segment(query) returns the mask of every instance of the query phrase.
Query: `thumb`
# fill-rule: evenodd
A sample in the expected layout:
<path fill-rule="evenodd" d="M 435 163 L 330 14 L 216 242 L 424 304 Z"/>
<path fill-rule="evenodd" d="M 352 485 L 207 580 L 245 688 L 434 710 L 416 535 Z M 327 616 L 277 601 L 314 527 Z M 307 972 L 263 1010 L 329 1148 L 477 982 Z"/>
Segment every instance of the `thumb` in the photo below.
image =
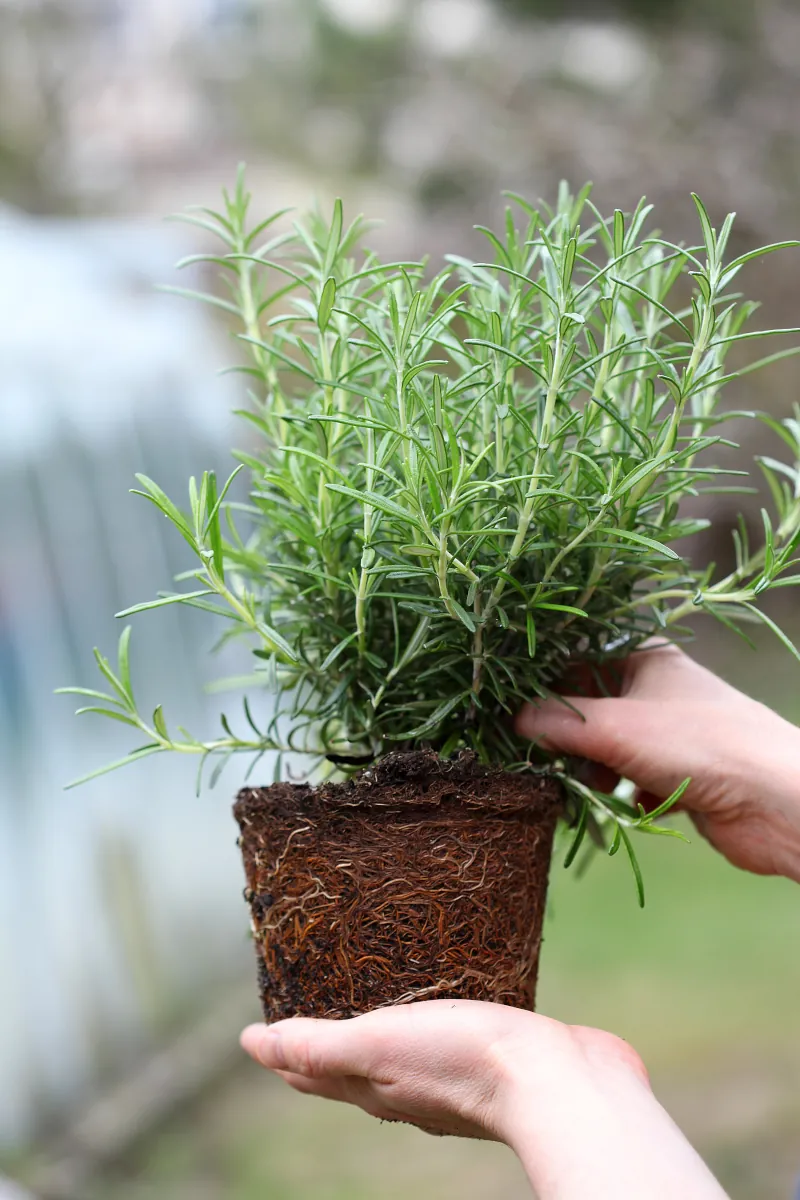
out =
<path fill-rule="evenodd" d="M 546 749 L 586 758 L 624 774 L 628 756 L 628 739 L 625 735 L 625 717 L 626 701 L 618 699 L 574 697 L 549 698 L 538 705 L 528 704 L 519 713 L 515 722 L 516 732 L 522 736 L 536 741 Z"/>
<path fill-rule="evenodd" d="M 271 1025 L 252 1025 L 245 1029 L 240 1038 L 243 1049 L 260 1064 L 272 1070 L 286 1071 L 312 1079 L 333 1076 L 368 1076 L 376 1051 L 375 1040 L 371 1035 L 369 1022 L 363 1017 L 342 1021 L 296 1017 L 284 1020 Z"/>

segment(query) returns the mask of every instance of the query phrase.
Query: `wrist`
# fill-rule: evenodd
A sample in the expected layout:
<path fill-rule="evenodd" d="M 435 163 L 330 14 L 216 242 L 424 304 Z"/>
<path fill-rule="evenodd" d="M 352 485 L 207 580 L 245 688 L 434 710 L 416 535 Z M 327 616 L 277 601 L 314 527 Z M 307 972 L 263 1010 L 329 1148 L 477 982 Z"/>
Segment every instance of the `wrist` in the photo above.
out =
<path fill-rule="evenodd" d="M 501 1098 L 498 1135 L 517 1154 L 539 1200 L 617 1200 L 673 1200 L 678 1194 L 688 1200 L 723 1200 L 725 1193 L 655 1098 L 635 1053 L 617 1039 L 589 1030 L 570 1030 L 577 1044 L 574 1049 L 554 1054 L 521 1054 L 508 1066 Z"/>
<path fill-rule="evenodd" d="M 502 1137 L 520 1160 L 539 1200 L 552 1200 L 592 1195 L 593 1200 L 619 1199 L 619 1180 L 615 1175 L 607 1194 L 601 1183 L 602 1163 L 624 1135 L 625 1113 L 631 1102 L 631 1095 L 623 1096 L 632 1083 L 639 1101 L 648 1100 L 648 1088 L 632 1079 L 600 1081 L 570 1056 L 543 1072 L 541 1063 L 534 1064 L 521 1059 L 516 1064 L 506 1093 Z"/>
<path fill-rule="evenodd" d="M 635 1051 L 611 1034 L 569 1026 L 537 1017 L 526 1042 L 491 1048 L 495 1063 L 495 1077 L 501 1081 L 495 1092 L 494 1131 L 522 1160 L 538 1196 L 548 1197 L 547 1183 L 551 1173 L 563 1174 L 562 1156 L 574 1159 L 576 1124 L 582 1118 L 593 1144 L 616 1110 L 619 1091 L 650 1096 L 646 1073 Z"/>

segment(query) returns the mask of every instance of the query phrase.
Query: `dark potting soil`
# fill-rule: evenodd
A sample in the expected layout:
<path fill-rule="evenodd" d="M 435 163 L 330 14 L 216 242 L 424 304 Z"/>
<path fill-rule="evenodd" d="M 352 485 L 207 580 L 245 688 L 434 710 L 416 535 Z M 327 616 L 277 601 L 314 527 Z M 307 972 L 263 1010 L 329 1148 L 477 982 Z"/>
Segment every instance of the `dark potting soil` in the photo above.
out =
<path fill-rule="evenodd" d="M 469 998 L 533 1007 L 553 834 L 561 800 L 558 782 L 540 775 L 510 773 L 480 765 L 472 753 L 441 761 L 432 751 L 390 754 L 347 782 L 317 786 L 284 784 L 242 790 L 233 809 L 239 825 L 259 971 L 259 986 L 266 1021 L 297 1015 L 347 1017 L 379 1006 L 435 998 Z"/>

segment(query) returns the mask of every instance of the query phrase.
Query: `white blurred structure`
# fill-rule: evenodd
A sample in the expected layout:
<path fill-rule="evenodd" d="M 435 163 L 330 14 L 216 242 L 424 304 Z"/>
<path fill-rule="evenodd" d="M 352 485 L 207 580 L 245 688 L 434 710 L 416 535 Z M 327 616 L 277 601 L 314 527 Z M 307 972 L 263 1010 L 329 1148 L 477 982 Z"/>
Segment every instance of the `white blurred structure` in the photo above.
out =
<path fill-rule="evenodd" d="M 199 306 L 154 291 L 154 280 L 169 280 L 175 259 L 188 248 L 170 228 L 49 222 L 0 213 L 0 811 L 0 1146 L 19 1143 L 161 1035 L 176 1013 L 202 1004 L 204 992 L 249 965 L 241 874 L 228 800 L 237 780 L 233 775 L 214 793 L 195 799 L 193 763 L 153 759 L 65 794 L 65 782 L 132 749 L 125 727 L 93 717 L 74 718 L 72 698 L 52 695 L 58 685 L 100 686 L 90 654 L 95 643 L 112 656 L 120 630 L 113 613 L 170 586 L 173 574 L 191 565 L 162 517 L 145 501 L 127 494 L 136 471 L 144 471 L 181 499 L 189 474 L 228 467 L 230 384 L 215 373 L 225 357 L 212 321 Z M 149 705 L 164 700 L 177 722 L 212 729 L 202 684 L 216 672 L 203 656 L 215 634 L 204 615 L 167 609 L 134 620 L 134 682 Z"/>
<path fill-rule="evenodd" d="M 35 1200 L 30 1193 L 16 1184 L 1 1177 L 0 1178 L 0 1200 Z"/>

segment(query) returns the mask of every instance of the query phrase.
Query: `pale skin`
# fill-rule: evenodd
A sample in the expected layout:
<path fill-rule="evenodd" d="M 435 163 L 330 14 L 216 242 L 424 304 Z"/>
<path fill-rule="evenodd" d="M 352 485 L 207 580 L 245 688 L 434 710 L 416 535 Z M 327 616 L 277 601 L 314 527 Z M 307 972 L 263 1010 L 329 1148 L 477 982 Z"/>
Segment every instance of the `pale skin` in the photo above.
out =
<path fill-rule="evenodd" d="M 411 1122 L 429 1131 L 504 1141 L 518 1155 L 539 1200 L 718 1200 L 725 1192 L 652 1094 L 645 1068 L 633 1048 L 614 1035 L 499 1005 L 439 1000 L 380 1010 L 343 1022 L 301 1019 L 248 1027 L 241 1037 L 250 1056 L 301 1092 L 356 1104 L 378 1118 Z M 760 874 L 783 875 L 800 883 L 800 730 L 714 676 L 673 646 L 645 648 L 623 666 L 618 698 L 567 697 L 581 716 L 557 700 L 523 710 L 516 721 L 519 732 L 553 750 L 592 760 L 608 787 L 619 775 L 634 781 L 645 804 L 665 799 L 689 775 L 693 781 L 681 801 L 702 834 L 735 866 Z"/>

